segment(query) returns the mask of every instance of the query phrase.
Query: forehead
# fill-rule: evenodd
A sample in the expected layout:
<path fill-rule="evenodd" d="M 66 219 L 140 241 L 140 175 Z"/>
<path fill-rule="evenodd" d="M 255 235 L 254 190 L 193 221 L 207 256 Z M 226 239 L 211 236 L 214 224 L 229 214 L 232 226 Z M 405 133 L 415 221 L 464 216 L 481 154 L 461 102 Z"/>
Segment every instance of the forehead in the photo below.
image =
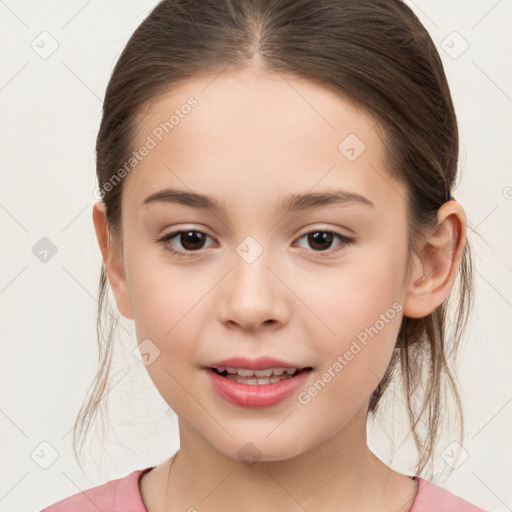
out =
<path fill-rule="evenodd" d="M 302 78 L 250 70 L 197 77 L 161 95 L 150 103 L 138 118 L 134 149 L 139 149 L 150 140 L 152 148 L 138 163 L 129 177 L 125 195 L 134 200 L 164 187 L 177 185 L 208 193 L 233 193 L 245 201 L 261 200 L 260 193 L 268 199 L 270 190 L 279 193 L 317 188 L 343 187 L 381 202 L 400 192 L 400 184 L 394 182 L 384 166 L 385 159 L 384 148 L 373 119 L 343 96 Z"/>
<path fill-rule="evenodd" d="M 288 137 L 292 141 L 306 137 L 313 143 L 322 140 L 329 144 L 348 129 L 371 142 L 366 133 L 374 128 L 375 121 L 347 98 L 309 80 L 286 75 L 246 69 L 238 72 L 222 72 L 217 75 L 199 76 L 161 94 L 149 102 L 145 109 L 138 117 L 137 142 L 142 142 L 143 138 L 162 122 L 168 121 L 175 112 L 172 131 L 175 138 L 181 135 L 191 143 L 186 126 L 192 127 L 197 137 L 217 137 L 216 143 L 221 143 L 224 135 L 238 134 L 239 142 L 245 141 L 245 147 L 260 144 L 267 139 Z M 196 105 L 191 108 L 187 105 L 193 97 Z M 327 134 L 332 135 L 325 140 Z"/>

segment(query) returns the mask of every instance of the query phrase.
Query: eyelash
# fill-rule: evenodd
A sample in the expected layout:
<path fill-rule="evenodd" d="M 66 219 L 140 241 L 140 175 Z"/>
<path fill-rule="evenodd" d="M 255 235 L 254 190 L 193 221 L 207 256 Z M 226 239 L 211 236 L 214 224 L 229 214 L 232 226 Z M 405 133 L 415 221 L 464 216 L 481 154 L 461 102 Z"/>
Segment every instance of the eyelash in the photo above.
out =
<path fill-rule="evenodd" d="M 312 251 L 322 257 L 330 257 L 332 256 L 344 247 L 355 243 L 355 239 L 341 234 L 335 231 L 316 229 L 303 234 L 296 240 L 299 240 L 313 233 L 329 233 L 339 238 L 341 244 L 338 244 L 334 250 L 322 251 Z M 210 236 L 201 231 L 193 229 L 189 229 L 185 230 L 178 230 L 166 235 L 158 240 L 162 245 L 163 249 L 169 252 L 178 258 L 185 258 L 190 256 L 194 253 L 200 252 L 201 250 L 184 252 L 173 249 L 169 243 L 170 240 L 178 235 L 189 232 L 201 233 L 208 237 Z"/>

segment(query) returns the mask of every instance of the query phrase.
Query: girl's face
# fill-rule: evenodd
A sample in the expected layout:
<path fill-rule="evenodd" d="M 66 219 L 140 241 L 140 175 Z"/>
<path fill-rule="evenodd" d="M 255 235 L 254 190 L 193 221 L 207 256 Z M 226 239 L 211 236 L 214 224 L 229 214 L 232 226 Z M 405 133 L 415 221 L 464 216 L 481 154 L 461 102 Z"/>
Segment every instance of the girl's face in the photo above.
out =
<path fill-rule="evenodd" d="M 405 187 L 391 177 L 384 163 L 384 147 L 372 120 L 342 98 L 308 81 L 247 71 L 195 79 L 157 100 L 140 121 L 136 139 L 137 165 L 125 173 L 122 203 L 122 259 L 115 294 L 121 314 L 135 320 L 137 339 L 150 376 L 163 398 L 179 416 L 182 433 L 201 439 L 226 456 L 274 460 L 292 458 L 335 436 L 365 437 L 367 402 L 388 365 L 398 333 L 410 283 L 406 278 L 407 245 Z M 211 370 L 232 358 L 243 358 L 224 365 L 236 368 L 306 368 L 296 376 L 273 384 L 240 384 Z"/>

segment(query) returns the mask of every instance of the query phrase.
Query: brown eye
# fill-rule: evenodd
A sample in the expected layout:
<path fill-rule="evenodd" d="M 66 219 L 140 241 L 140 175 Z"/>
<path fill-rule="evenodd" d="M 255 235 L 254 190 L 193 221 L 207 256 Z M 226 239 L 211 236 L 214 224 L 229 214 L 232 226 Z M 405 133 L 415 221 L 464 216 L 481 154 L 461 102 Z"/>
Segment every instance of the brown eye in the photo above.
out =
<path fill-rule="evenodd" d="M 329 248 L 334 238 L 333 234 L 329 232 L 324 232 L 318 231 L 307 234 L 307 240 L 311 247 L 315 250 L 324 250 Z"/>
<path fill-rule="evenodd" d="M 195 250 L 203 248 L 206 236 L 204 234 L 198 231 L 186 231 L 179 234 L 179 240 L 185 250 Z"/>
<path fill-rule="evenodd" d="M 355 240 L 333 231 L 316 230 L 305 234 L 298 240 L 306 239 L 307 245 L 315 252 L 332 254 L 347 245 L 354 243 Z M 335 246 L 334 250 L 329 251 L 335 238 L 337 238 L 341 241 Z"/>
<path fill-rule="evenodd" d="M 162 243 L 164 248 L 174 254 L 184 256 L 188 253 L 196 252 L 205 247 L 206 238 L 211 238 L 206 234 L 197 230 L 182 230 L 180 231 L 176 231 L 164 236 L 158 241 Z M 173 238 L 177 240 L 172 242 Z M 172 247 L 178 247 L 175 249 Z"/>

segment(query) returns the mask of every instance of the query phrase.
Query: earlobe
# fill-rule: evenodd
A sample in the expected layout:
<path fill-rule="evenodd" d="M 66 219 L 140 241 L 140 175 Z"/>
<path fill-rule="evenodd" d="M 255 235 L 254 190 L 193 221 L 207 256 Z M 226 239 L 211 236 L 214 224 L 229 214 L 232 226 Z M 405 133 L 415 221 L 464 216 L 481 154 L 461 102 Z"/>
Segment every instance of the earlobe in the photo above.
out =
<path fill-rule="evenodd" d="M 454 200 L 450 200 L 439 208 L 437 229 L 425 239 L 419 251 L 419 255 L 415 257 L 415 263 L 407 286 L 403 309 L 404 315 L 410 318 L 422 318 L 427 316 L 443 303 L 453 286 L 466 240 L 466 218 L 462 206 Z"/>
<path fill-rule="evenodd" d="M 110 285 L 115 297 L 117 306 L 120 312 L 126 319 L 134 319 L 132 304 L 121 252 L 115 248 L 110 235 L 108 227 L 105 209 L 105 205 L 103 201 L 99 201 L 93 205 L 93 221 L 99 246 L 102 254 L 104 264 Z"/>

